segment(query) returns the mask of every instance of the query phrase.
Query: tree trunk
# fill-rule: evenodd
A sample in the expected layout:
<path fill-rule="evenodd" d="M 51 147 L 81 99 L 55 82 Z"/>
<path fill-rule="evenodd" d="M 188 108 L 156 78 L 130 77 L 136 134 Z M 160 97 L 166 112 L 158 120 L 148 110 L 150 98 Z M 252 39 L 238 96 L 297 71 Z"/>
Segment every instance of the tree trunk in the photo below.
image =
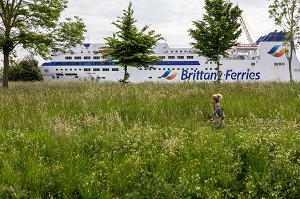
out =
<path fill-rule="evenodd" d="M 8 76 L 9 60 L 9 51 L 5 51 L 4 49 L 3 53 L 4 57 L 4 62 L 3 60 L 4 65 L 3 70 L 3 86 L 4 88 L 8 88 Z"/>
<path fill-rule="evenodd" d="M 124 77 L 123 82 L 124 84 L 128 82 L 129 75 L 127 71 L 127 66 L 124 66 Z"/>
<path fill-rule="evenodd" d="M 289 66 L 289 70 L 290 82 L 293 82 L 292 71 L 292 66 L 293 52 L 294 49 L 293 44 L 294 46 L 293 42 L 291 42 L 290 53 L 290 55 L 288 59 Z"/>
<path fill-rule="evenodd" d="M 217 82 L 220 83 L 221 81 L 221 74 L 220 67 L 221 63 L 220 65 L 220 61 L 218 58 L 217 63 Z"/>

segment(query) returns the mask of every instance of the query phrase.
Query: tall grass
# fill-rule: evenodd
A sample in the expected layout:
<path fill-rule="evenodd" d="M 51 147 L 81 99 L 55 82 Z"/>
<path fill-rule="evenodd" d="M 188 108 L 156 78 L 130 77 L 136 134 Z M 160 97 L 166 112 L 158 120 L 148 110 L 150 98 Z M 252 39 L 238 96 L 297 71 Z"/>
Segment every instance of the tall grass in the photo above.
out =
<path fill-rule="evenodd" d="M 0 198 L 300 198 L 300 124 L 300 83 L 255 83 L 209 84 L 184 83 L 180 84 L 157 84 L 151 83 L 122 85 L 113 83 L 101 84 L 90 82 L 43 82 L 39 83 L 11 83 L 9 90 L 0 90 Z M 210 98 L 213 93 L 221 93 L 224 97 L 221 103 L 225 111 L 226 127 L 222 129 L 216 129 L 207 122 L 211 109 Z"/>

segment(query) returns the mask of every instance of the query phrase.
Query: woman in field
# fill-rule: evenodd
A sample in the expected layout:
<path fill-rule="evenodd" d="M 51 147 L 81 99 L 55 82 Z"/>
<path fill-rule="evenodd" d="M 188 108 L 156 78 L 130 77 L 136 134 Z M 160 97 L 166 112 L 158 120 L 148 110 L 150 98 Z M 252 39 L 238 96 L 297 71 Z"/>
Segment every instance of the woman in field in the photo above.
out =
<path fill-rule="evenodd" d="M 217 124 L 215 125 L 219 128 L 224 127 L 224 121 L 223 123 L 224 118 L 224 114 L 223 109 L 220 105 L 220 100 L 224 97 L 220 94 L 214 94 L 212 97 L 212 98 L 211 102 L 213 106 L 213 110 L 212 117 L 209 121 L 210 123 Z"/>

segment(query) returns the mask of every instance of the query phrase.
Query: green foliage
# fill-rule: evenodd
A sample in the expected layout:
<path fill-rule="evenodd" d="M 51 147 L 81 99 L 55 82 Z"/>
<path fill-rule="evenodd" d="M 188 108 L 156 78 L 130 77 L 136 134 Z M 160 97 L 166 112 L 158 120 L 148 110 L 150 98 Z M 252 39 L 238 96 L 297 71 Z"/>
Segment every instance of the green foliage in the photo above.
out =
<path fill-rule="evenodd" d="M 289 62 L 290 81 L 293 81 L 292 72 L 292 66 L 293 54 L 300 44 L 300 27 L 299 23 L 300 19 L 300 1 L 296 0 L 272 0 L 273 4 L 269 5 L 269 10 L 270 18 L 274 18 L 275 24 L 281 26 L 285 32 L 287 32 L 286 36 L 284 37 L 286 38 L 285 45 L 289 47 L 289 50 L 286 51 L 287 58 Z"/>
<path fill-rule="evenodd" d="M 43 80 L 43 76 L 38 67 L 38 61 L 37 61 L 33 59 L 29 59 L 25 60 L 25 59 L 17 63 L 13 64 L 9 69 L 9 80 L 12 81 L 41 81 Z"/>
<path fill-rule="evenodd" d="M 300 131 L 299 127 L 300 117 L 300 83 L 259 83 L 209 84 L 205 83 L 159 84 L 150 83 L 121 85 L 116 83 L 101 84 L 93 82 L 57 82 L 11 83 L 11 89 L 0 92 L 0 175 L 0 198 L 221 198 L 300 198 L 300 147 Z M 216 130 L 206 121 L 206 114 L 210 113 L 212 108 L 210 102 L 213 93 L 221 93 L 224 97 L 221 102 L 225 112 L 225 128 Z"/>
<path fill-rule="evenodd" d="M 62 11 L 67 8 L 68 0 L 18 0 L 8 1 L 0 0 L 0 51 L 2 51 L 4 55 L 4 65 L 3 86 L 8 88 L 8 77 L 9 55 L 16 46 L 20 44 L 23 48 L 27 49 L 35 55 L 38 54 L 45 58 L 49 56 L 50 49 L 58 50 L 62 51 L 81 42 L 84 38 L 85 26 L 79 17 L 75 17 L 74 20 L 68 17 L 65 22 L 60 22 L 59 19 Z"/>
<path fill-rule="evenodd" d="M 221 0 L 205 0 L 205 7 L 206 14 L 203 15 L 203 20 L 193 22 L 195 29 L 190 29 L 189 32 L 190 36 L 196 41 L 191 43 L 194 48 L 198 50 L 198 54 L 206 57 L 213 61 L 217 61 L 218 73 L 220 73 L 220 56 L 228 57 L 227 50 L 236 45 L 236 41 L 241 34 L 240 23 L 239 25 L 238 20 L 241 16 L 242 11 L 240 10 L 238 6 L 232 6 L 232 3 Z M 219 75 L 218 82 L 220 79 L 220 75 Z"/>
<path fill-rule="evenodd" d="M 152 48 L 158 41 L 162 39 L 161 34 L 155 34 L 155 30 L 148 31 L 149 26 L 147 25 L 143 27 L 140 32 L 135 25 L 136 21 L 133 17 L 134 12 L 132 8 L 132 3 L 130 2 L 127 10 L 123 10 L 123 17 L 118 17 L 118 21 L 111 23 L 116 26 L 119 30 L 110 37 L 105 38 L 106 42 L 106 46 L 103 51 L 103 57 L 108 60 L 114 61 L 117 60 L 117 64 L 125 68 L 124 79 L 120 81 L 127 84 L 130 75 L 127 71 L 127 67 L 130 66 L 140 68 L 154 69 L 150 66 L 161 59 L 158 57 L 153 55 L 154 53 Z"/>

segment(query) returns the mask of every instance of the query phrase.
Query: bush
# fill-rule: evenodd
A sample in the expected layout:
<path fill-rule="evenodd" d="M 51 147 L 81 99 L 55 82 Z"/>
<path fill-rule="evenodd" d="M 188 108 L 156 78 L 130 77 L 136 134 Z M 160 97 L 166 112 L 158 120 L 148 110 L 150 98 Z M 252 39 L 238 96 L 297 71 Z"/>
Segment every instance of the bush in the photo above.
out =
<path fill-rule="evenodd" d="M 27 60 L 23 60 L 18 63 L 14 64 L 15 65 L 10 66 L 9 71 L 9 81 L 41 81 L 43 80 L 43 76 L 38 68 L 38 63 L 36 60 L 32 59 L 25 59 Z"/>

